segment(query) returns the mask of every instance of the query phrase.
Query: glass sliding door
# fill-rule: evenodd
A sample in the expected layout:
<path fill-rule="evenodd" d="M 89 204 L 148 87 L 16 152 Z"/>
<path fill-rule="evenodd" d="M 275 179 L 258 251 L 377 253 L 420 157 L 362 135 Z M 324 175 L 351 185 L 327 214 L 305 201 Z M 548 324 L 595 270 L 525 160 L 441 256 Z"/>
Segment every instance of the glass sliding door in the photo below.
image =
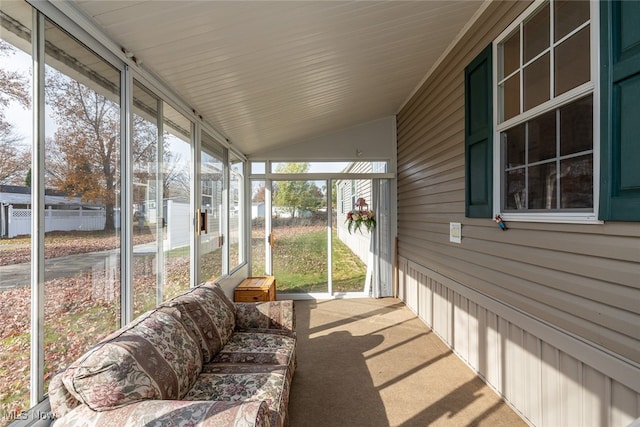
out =
<path fill-rule="evenodd" d="M 162 105 L 163 115 L 162 123 L 163 127 L 163 168 L 162 185 L 163 199 L 160 220 L 163 229 L 162 250 L 163 261 L 162 268 L 163 280 L 162 299 L 167 300 L 188 289 L 191 283 L 191 224 L 194 217 L 190 207 L 191 195 L 192 164 L 191 160 L 192 142 L 192 122 L 164 101 Z"/>
<path fill-rule="evenodd" d="M 272 259 L 272 270 L 277 280 L 277 291 L 281 293 L 329 293 L 328 253 L 327 180 L 316 181 L 290 180 L 287 181 L 274 181 L 272 185 L 271 239 Z"/>
<path fill-rule="evenodd" d="M 356 222 L 350 228 L 347 219 L 350 212 L 359 212 L 363 210 L 372 210 L 368 205 L 372 203 L 372 179 L 344 179 L 334 181 L 333 192 L 335 196 L 335 202 L 334 207 L 336 215 L 332 218 L 332 267 L 333 293 L 358 292 L 364 292 L 371 279 L 371 272 L 367 270 L 367 266 L 371 265 L 372 257 L 371 239 L 372 234 L 363 223 L 356 230 Z M 367 205 L 358 206 L 357 199 L 362 199 Z"/>
<path fill-rule="evenodd" d="M 203 130 L 201 140 L 200 165 L 200 177 L 201 199 L 199 210 L 199 217 L 195 219 L 199 228 L 199 266 L 199 282 L 214 280 L 223 274 L 223 242 L 224 236 L 223 229 L 224 225 L 223 216 L 224 164 L 224 149 L 209 135 Z"/>
<path fill-rule="evenodd" d="M 44 221 L 45 281 L 44 374 L 46 379 L 67 365 L 103 337 L 118 327 L 120 322 L 120 267 L 121 261 L 120 224 L 120 200 L 121 182 L 120 159 L 120 72 L 115 68 L 47 19 L 45 23 L 45 137 L 45 194 Z"/>

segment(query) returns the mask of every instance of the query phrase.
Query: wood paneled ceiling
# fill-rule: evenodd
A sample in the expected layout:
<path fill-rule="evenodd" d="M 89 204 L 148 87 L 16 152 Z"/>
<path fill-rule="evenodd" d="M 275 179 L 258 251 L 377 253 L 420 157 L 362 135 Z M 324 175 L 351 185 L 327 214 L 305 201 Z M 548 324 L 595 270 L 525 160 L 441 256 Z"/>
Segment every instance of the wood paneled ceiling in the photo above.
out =
<path fill-rule="evenodd" d="M 250 155 L 395 114 L 482 5 L 481 1 L 136 1 L 81 1 L 74 1 L 76 7 L 106 32 L 113 41 L 129 50 L 148 68 L 245 154 Z"/>

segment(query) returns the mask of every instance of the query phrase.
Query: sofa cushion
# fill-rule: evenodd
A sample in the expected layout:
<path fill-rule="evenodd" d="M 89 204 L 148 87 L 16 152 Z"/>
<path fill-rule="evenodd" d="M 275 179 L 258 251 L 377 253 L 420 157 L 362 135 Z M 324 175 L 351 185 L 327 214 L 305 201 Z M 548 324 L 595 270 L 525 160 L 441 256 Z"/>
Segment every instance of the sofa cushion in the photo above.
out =
<path fill-rule="evenodd" d="M 210 372 L 201 373 L 193 387 L 183 399 L 190 400 L 248 401 L 266 401 L 269 408 L 272 426 L 283 426 L 286 418 L 289 395 L 290 380 L 287 374 L 287 368 L 280 366 L 248 365 L 224 366 L 220 365 L 216 367 L 211 367 Z"/>
<path fill-rule="evenodd" d="M 295 336 L 295 317 L 294 304 L 292 300 L 285 300 L 281 301 L 274 301 L 258 303 L 235 303 L 236 311 L 236 328 L 240 330 L 251 329 L 263 329 L 287 331 L 291 332 L 291 336 Z"/>
<path fill-rule="evenodd" d="M 276 365 L 289 366 L 294 358 L 295 344 L 296 340 L 288 336 L 266 332 L 244 331 L 246 332 L 236 332 L 229 341 L 213 359 L 212 362 L 217 363 L 229 363 L 233 364 L 242 363 L 271 364 Z"/>
<path fill-rule="evenodd" d="M 107 411 L 96 412 L 83 405 L 77 408 L 61 419 L 56 420 L 55 427 L 74 426 L 116 426 L 120 427 L 129 426 L 161 427 L 168 426 L 207 427 L 270 427 L 270 413 L 267 403 L 263 401 L 233 402 L 212 401 L 145 400 Z"/>
<path fill-rule="evenodd" d="M 226 296 L 218 284 L 209 282 L 194 288 L 189 291 L 161 305 L 177 309 L 180 313 L 182 321 L 191 328 L 198 340 L 205 363 L 211 360 L 227 342 L 232 334 L 235 327 L 235 306 Z"/>
<path fill-rule="evenodd" d="M 56 418 L 60 418 L 81 404 L 67 389 L 62 380 L 62 375 L 55 375 L 49 384 L 48 391 L 49 400 L 52 411 Z"/>
<path fill-rule="evenodd" d="M 96 411 L 106 410 L 123 406 L 132 402 L 148 399 L 181 399 L 195 382 L 202 369 L 202 355 L 198 341 L 190 329 L 180 320 L 181 314 L 175 309 L 164 307 L 146 313 L 127 326 L 110 335 L 78 359 L 61 374 L 64 385 L 74 397 Z"/>

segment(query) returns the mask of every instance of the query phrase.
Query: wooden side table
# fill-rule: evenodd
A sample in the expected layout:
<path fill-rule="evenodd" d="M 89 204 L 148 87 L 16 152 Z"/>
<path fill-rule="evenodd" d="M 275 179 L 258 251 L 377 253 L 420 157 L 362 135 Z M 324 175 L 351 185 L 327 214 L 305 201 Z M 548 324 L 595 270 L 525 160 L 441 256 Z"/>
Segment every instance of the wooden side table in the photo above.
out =
<path fill-rule="evenodd" d="M 249 277 L 236 287 L 234 293 L 234 302 L 251 302 L 272 301 L 276 301 L 276 280 L 274 276 L 261 276 L 259 277 Z"/>

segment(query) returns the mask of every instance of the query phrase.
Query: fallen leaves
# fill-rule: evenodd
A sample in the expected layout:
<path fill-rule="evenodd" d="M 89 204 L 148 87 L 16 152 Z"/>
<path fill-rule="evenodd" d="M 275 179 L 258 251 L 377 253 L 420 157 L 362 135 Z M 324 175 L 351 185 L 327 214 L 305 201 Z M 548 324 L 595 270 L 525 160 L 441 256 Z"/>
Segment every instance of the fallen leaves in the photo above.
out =
<path fill-rule="evenodd" d="M 120 314 L 120 267 L 107 265 L 103 268 L 94 268 L 81 272 L 72 272 L 66 277 L 52 279 L 45 282 L 44 328 L 44 371 L 45 389 L 53 375 L 65 367 L 105 336 L 119 327 Z M 0 414 L 18 413 L 29 408 L 29 387 L 31 338 L 31 289 L 27 286 L 0 291 L 0 376 L 2 380 L 0 387 Z M 97 232 L 85 233 L 65 232 L 48 234 L 45 240 L 45 253 L 47 258 L 119 248 L 119 237 Z M 140 314 L 156 305 L 156 269 L 150 265 L 155 258 L 134 258 L 134 314 Z M 166 258 L 164 267 L 165 287 L 165 299 L 178 294 L 189 287 L 189 257 Z M 23 238 L 0 243 L 0 264 L 26 263 L 30 261 L 30 239 Z M 134 236 L 135 244 L 153 241 L 155 237 L 149 233 Z"/>

